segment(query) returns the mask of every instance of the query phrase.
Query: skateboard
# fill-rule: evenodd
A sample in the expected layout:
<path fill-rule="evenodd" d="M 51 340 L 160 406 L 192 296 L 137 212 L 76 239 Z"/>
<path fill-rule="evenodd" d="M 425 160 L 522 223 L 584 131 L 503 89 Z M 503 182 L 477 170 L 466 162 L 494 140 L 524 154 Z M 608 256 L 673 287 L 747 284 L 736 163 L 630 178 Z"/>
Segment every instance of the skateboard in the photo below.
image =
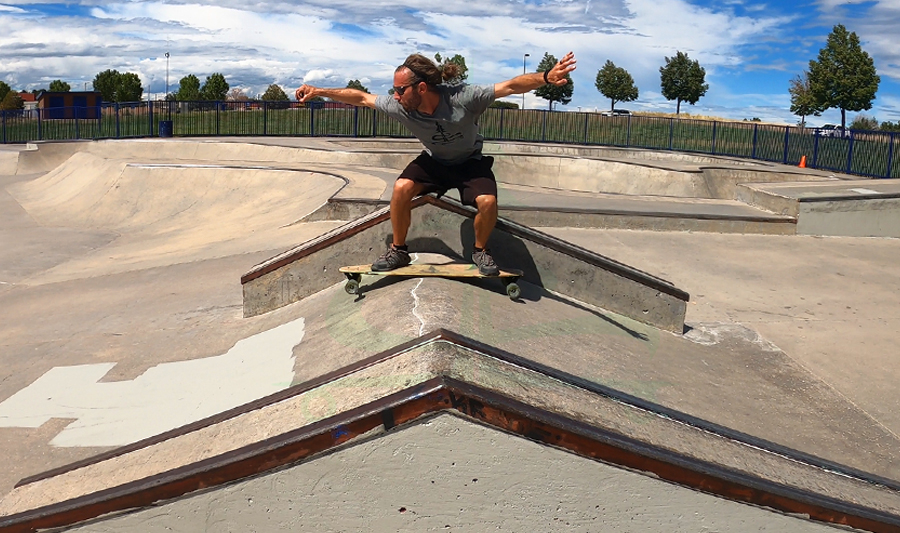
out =
<path fill-rule="evenodd" d="M 457 278 L 498 278 L 504 283 L 507 295 L 513 300 L 518 299 L 521 293 L 520 288 L 517 283 L 518 279 L 523 275 L 522 271 L 512 269 L 502 270 L 495 276 L 485 276 L 480 273 L 477 266 L 473 264 L 451 263 L 447 264 L 413 264 L 388 271 L 371 271 L 371 265 L 346 266 L 338 269 L 348 278 L 344 288 L 348 294 L 358 294 L 362 275 L 400 276 L 405 277 L 434 277 Z"/>

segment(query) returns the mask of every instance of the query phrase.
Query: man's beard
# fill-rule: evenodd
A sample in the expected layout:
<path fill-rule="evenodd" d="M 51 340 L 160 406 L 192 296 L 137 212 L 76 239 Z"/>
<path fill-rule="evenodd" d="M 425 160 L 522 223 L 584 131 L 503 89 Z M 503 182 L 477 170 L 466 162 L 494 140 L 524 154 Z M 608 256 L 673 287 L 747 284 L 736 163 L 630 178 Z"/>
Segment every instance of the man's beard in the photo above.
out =
<path fill-rule="evenodd" d="M 401 105 L 407 113 L 411 113 L 416 110 L 421 104 L 422 99 L 420 93 L 415 92 L 411 96 L 405 103 L 401 101 Z"/>

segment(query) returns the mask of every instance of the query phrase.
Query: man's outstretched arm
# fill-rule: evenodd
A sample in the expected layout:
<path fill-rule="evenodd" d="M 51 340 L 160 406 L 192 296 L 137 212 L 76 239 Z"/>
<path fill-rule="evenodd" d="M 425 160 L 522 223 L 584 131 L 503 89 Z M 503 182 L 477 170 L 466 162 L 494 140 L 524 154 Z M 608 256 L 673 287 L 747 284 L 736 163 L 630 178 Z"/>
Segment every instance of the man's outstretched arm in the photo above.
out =
<path fill-rule="evenodd" d="M 522 94 L 538 88 L 545 84 L 545 72 L 538 72 L 536 73 L 524 74 L 503 82 L 498 83 L 494 85 L 495 98 L 501 98 L 515 94 Z M 576 68 L 575 64 L 576 62 L 573 52 L 569 52 L 548 71 L 546 73 L 546 82 L 558 86 L 565 85 L 567 82 L 565 76 Z"/>
<path fill-rule="evenodd" d="M 375 107 L 376 96 L 357 89 L 350 88 L 328 89 L 315 87 L 310 85 L 304 84 L 295 91 L 295 97 L 300 102 L 306 102 L 314 97 L 318 97 L 329 98 L 333 100 L 347 104 L 358 106 L 363 106 L 373 108 Z"/>

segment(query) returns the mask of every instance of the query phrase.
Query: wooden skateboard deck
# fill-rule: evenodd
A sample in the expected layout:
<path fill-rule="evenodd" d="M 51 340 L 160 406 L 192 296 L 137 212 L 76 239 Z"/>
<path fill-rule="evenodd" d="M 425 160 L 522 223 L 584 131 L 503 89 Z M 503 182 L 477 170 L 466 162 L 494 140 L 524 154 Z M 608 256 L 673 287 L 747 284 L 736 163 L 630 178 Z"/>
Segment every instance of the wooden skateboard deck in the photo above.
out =
<path fill-rule="evenodd" d="M 406 277 L 436 277 L 459 278 L 497 278 L 504 282 L 508 296 L 512 299 L 517 299 L 520 294 L 520 288 L 516 282 L 524 274 L 520 271 L 513 269 L 501 269 L 499 274 L 494 276 L 485 276 L 480 273 L 477 266 L 473 264 L 454 263 L 446 264 L 413 264 L 388 271 L 371 271 L 371 264 L 363 265 L 342 267 L 338 270 L 346 275 L 348 281 L 345 286 L 345 291 L 350 294 L 358 294 L 361 275 L 399 276 Z"/>

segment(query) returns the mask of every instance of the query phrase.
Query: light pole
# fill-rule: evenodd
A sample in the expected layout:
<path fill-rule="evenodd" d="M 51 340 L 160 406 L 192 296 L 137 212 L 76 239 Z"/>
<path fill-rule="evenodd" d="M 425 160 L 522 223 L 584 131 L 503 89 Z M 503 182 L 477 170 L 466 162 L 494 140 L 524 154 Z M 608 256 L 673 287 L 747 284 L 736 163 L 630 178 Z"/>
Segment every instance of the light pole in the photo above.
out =
<path fill-rule="evenodd" d="M 527 74 L 526 73 L 526 61 L 529 56 L 530 58 L 530 54 L 526 53 L 523 57 L 523 75 Z M 523 101 L 522 108 L 524 111 L 525 107 L 525 93 L 523 93 L 522 96 Z"/>
<path fill-rule="evenodd" d="M 168 99 L 169 89 L 169 53 L 168 50 L 165 54 L 166 62 L 166 84 L 165 97 L 166 101 Z"/>

